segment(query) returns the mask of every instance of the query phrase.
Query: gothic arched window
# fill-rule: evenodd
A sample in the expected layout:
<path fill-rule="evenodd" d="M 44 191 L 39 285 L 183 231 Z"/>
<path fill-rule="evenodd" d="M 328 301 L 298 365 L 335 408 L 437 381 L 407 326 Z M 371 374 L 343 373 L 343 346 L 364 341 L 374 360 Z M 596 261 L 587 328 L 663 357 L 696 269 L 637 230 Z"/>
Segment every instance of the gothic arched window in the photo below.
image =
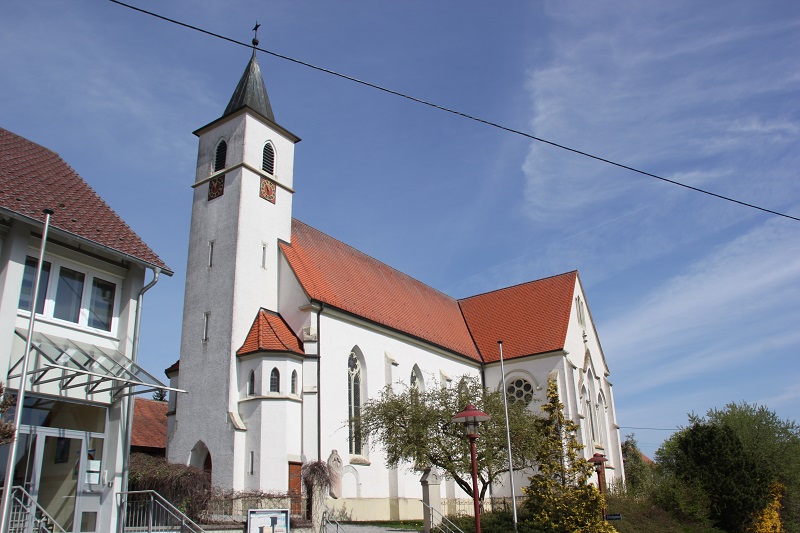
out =
<path fill-rule="evenodd" d="M 264 146 L 263 150 L 262 163 L 262 170 L 263 170 L 271 175 L 274 175 L 275 161 L 275 152 L 273 146 L 271 142 L 267 142 Z"/>
<path fill-rule="evenodd" d="M 362 455 L 362 450 L 361 425 L 360 418 L 362 402 L 362 371 L 361 364 L 355 352 L 351 352 L 348 361 L 348 396 L 349 446 L 349 453 L 355 455 Z"/>
<path fill-rule="evenodd" d="M 215 154 L 214 165 L 214 172 L 224 169 L 226 167 L 227 151 L 227 143 L 222 139 L 217 146 Z"/>
<path fill-rule="evenodd" d="M 270 379 L 270 392 L 280 392 L 280 376 L 279 372 L 277 368 L 273 368 L 271 372 Z"/>
<path fill-rule="evenodd" d="M 247 395 L 249 396 L 253 396 L 256 394 L 255 389 L 255 372 L 251 370 L 249 374 L 249 376 L 247 386 Z"/>
<path fill-rule="evenodd" d="M 424 391 L 424 383 L 422 374 L 418 366 L 414 364 L 410 377 L 410 384 L 411 388 L 420 391 Z"/>
<path fill-rule="evenodd" d="M 291 394 L 297 394 L 297 384 L 298 376 L 296 370 L 293 370 L 291 377 L 291 389 L 290 387 Z"/>

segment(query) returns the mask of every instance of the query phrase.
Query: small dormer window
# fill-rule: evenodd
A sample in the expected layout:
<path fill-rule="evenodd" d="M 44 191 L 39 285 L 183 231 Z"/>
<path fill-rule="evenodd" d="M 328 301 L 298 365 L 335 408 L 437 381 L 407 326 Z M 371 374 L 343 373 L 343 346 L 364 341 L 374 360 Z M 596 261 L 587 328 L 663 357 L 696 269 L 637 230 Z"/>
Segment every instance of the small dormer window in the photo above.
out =
<path fill-rule="evenodd" d="M 262 170 L 273 176 L 274 174 L 275 154 L 273 146 L 271 142 L 267 142 L 264 147 L 263 151 L 262 164 Z"/>
<path fill-rule="evenodd" d="M 214 164 L 214 172 L 220 171 L 226 167 L 227 151 L 227 143 L 222 139 L 217 146 L 215 155 Z"/>

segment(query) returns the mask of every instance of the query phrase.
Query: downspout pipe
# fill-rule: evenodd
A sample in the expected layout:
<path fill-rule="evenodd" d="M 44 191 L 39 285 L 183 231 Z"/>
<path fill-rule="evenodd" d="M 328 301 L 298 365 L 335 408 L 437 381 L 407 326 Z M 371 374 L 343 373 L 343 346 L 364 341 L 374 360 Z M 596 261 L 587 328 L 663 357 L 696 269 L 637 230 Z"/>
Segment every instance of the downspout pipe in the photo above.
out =
<path fill-rule="evenodd" d="M 322 360 L 321 347 L 321 332 L 320 328 L 321 322 L 321 315 L 325 306 L 321 301 L 319 310 L 317 313 L 317 460 L 322 462 L 322 445 L 321 432 L 322 428 L 321 415 L 322 415 L 321 410 L 322 405 L 321 396 L 321 364 Z"/>
<path fill-rule="evenodd" d="M 128 405 L 127 409 L 125 433 L 123 444 L 122 483 L 120 492 L 126 492 L 129 478 L 130 447 L 131 443 L 134 412 L 135 396 L 127 396 Z M 152 267 L 153 273 L 153 279 L 139 291 L 137 298 L 137 305 L 135 314 L 133 339 L 131 355 L 131 359 L 135 364 L 138 359 L 139 335 L 144 294 L 158 282 L 161 271 L 159 267 Z M 119 529 L 121 532 L 124 525 L 124 506 L 123 504 L 119 517 Z"/>

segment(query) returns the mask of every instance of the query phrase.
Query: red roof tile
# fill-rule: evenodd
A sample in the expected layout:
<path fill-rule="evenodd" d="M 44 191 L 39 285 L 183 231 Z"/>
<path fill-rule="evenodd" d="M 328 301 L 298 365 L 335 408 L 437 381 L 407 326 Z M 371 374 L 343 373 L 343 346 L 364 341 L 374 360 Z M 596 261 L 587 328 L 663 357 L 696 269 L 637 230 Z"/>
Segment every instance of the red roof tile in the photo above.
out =
<path fill-rule="evenodd" d="M 504 359 L 549 352 L 562 349 L 565 343 L 577 272 L 563 274 L 463 299 L 459 303 L 472 335 L 485 362 L 499 361 L 498 339 L 503 341 Z"/>
<path fill-rule="evenodd" d="M 261 351 L 289 352 L 304 355 L 303 344 L 280 316 L 273 312 L 261 308 L 241 348 L 237 351 L 237 355 L 244 355 Z"/>
<path fill-rule="evenodd" d="M 134 419 L 131 438 L 131 446 L 137 446 L 155 448 L 165 448 L 167 438 L 167 420 L 166 415 L 168 407 L 168 403 L 136 397 L 134 407 Z"/>
<path fill-rule="evenodd" d="M 168 267 L 58 154 L 0 127 L 0 208 L 41 221 L 44 221 L 43 209 L 52 208 L 51 224 L 59 229 L 115 250 L 151 265 L 162 268 L 167 275 L 173 274 Z"/>
<path fill-rule="evenodd" d="M 312 299 L 424 340 L 476 360 L 480 358 L 462 316 L 456 300 L 297 220 L 293 220 L 291 244 L 282 243 L 281 248 L 303 287 Z"/>

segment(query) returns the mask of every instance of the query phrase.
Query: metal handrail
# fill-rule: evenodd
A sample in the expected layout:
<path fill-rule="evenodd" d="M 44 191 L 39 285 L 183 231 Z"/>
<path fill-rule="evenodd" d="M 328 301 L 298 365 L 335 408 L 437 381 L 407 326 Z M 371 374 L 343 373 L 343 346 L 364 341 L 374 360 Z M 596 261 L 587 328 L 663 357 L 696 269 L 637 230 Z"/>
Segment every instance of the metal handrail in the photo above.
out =
<path fill-rule="evenodd" d="M 453 523 L 450 519 L 445 516 L 439 511 L 431 506 L 427 504 L 422 500 L 419 500 L 425 508 L 426 508 L 433 514 L 437 515 L 440 521 L 436 527 L 432 527 L 431 529 L 437 529 L 446 531 L 448 533 L 465 533 L 460 528 Z"/>
<path fill-rule="evenodd" d="M 173 519 L 180 522 L 180 531 L 184 531 L 188 530 L 194 533 L 205 533 L 202 528 L 157 492 L 152 490 L 143 490 L 141 491 L 129 491 L 117 493 L 119 500 L 120 509 L 126 509 L 129 495 L 142 494 L 147 495 L 149 499 L 150 507 L 148 511 L 146 526 L 131 526 L 144 531 L 146 529 L 147 533 L 152 533 L 154 526 L 163 531 L 166 524 L 153 524 L 153 506 L 156 504 L 166 511 Z M 125 515 L 123 529 L 128 526 L 127 521 L 127 517 Z"/>
<path fill-rule="evenodd" d="M 11 488 L 12 509 L 11 514 L 14 515 L 15 504 L 19 504 L 19 508 L 24 514 L 24 520 L 26 523 L 29 516 L 34 523 L 36 531 L 42 531 L 66 533 L 66 530 L 50 515 L 37 502 L 21 485 L 16 485 Z M 31 507 L 35 507 L 42 516 L 41 518 L 37 518 L 35 513 L 31 513 Z M 15 530 L 9 520 L 9 531 Z M 27 498 L 27 504 L 19 495 L 21 493 L 23 498 Z M 22 530 L 27 531 L 27 526 Z M 5 490 L 0 488 L 0 491 Z"/>
<path fill-rule="evenodd" d="M 336 533 L 347 533 L 347 530 L 334 518 L 332 518 L 331 511 L 326 507 L 323 513 L 322 519 L 324 528 L 327 533 L 327 526 L 334 526 Z"/>

